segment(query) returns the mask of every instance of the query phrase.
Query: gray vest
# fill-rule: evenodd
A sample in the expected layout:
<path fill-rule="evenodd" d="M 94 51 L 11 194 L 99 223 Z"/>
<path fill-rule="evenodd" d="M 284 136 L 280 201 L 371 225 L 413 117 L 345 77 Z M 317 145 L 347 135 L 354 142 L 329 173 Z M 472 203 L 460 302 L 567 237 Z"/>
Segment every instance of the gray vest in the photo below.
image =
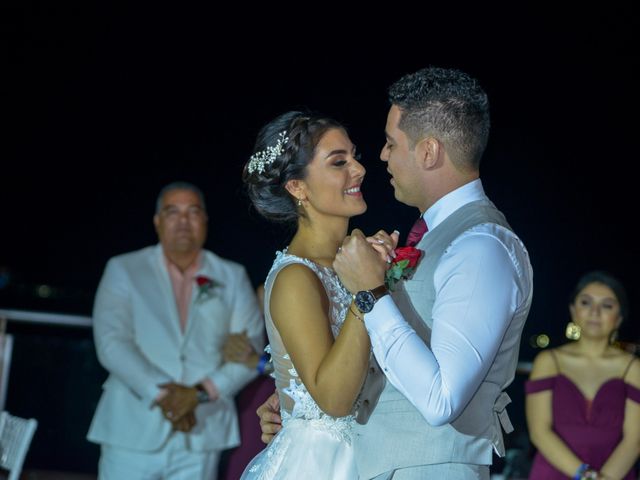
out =
<path fill-rule="evenodd" d="M 490 370 L 465 409 L 453 422 L 442 426 L 431 426 L 411 403 L 389 381 L 381 392 L 376 389 L 381 383 L 379 367 L 374 359 L 360 399 L 362 405 L 358 410 L 358 423 L 365 423 L 370 412 L 367 424 L 358 426 L 355 449 L 360 478 L 369 478 L 386 471 L 409 466 L 454 462 L 488 465 L 492 463 L 492 452 L 494 448 L 499 455 L 505 455 L 500 422 L 507 430 L 511 427 L 504 407 L 511 401 L 502 389 L 512 381 L 517 363 L 520 337 L 528 309 L 527 305 L 526 311 L 514 316 Z M 430 346 L 430 338 L 435 290 L 433 283 L 434 272 L 447 247 L 461 234 L 478 224 L 491 223 L 510 229 L 503 214 L 488 200 L 480 200 L 465 205 L 449 216 L 418 243 L 417 247 L 426 252 L 411 279 L 401 283 L 393 294 L 394 301 L 404 317 L 426 344 Z"/>

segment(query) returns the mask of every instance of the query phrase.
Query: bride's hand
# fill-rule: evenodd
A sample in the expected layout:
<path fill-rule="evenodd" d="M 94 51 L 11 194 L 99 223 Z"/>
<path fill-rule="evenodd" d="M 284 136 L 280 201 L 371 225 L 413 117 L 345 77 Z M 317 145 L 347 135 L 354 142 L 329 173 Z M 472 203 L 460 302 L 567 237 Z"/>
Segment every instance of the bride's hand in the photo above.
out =
<path fill-rule="evenodd" d="M 396 230 L 389 235 L 384 230 L 380 230 L 375 234 L 366 238 L 367 242 L 375 249 L 383 260 L 390 264 L 392 260 L 396 256 L 395 251 L 399 238 L 399 232 Z"/>

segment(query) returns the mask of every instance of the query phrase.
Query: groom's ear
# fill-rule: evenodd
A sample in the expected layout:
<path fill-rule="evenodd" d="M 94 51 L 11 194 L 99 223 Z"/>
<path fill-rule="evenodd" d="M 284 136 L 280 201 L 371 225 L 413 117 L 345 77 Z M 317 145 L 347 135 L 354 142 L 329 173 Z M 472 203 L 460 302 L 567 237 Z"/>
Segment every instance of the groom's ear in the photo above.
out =
<path fill-rule="evenodd" d="M 439 165 L 439 161 L 441 154 L 441 144 L 435 137 L 425 137 L 417 143 L 415 147 L 416 155 L 416 160 L 423 169 L 428 170 L 435 168 Z"/>

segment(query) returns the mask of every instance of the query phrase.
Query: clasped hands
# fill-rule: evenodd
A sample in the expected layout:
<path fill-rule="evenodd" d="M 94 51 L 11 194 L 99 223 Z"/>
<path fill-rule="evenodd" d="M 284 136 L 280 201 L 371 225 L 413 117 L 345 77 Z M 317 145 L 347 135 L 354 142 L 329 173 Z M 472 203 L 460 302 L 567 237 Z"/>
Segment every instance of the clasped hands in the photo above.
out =
<path fill-rule="evenodd" d="M 198 404 L 197 388 L 171 382 L 159 385 L 163 390 L 163 395 L 155 402 L 161 409 L 164 417 L 171 422 L 175 431 L 189 432 L 196 425 L 195 410 Z M 223 347 L 223 357 L 226 362 L 232 362 L 243 363 L 250 368 L 255 368 L 260 358 L 253 348 L 246 331 L 241 333 L 229 335 Z"/>
<path fill-rule="evenodd" d="M 197 391 L 196 387 L 190 387 L 172 382 L 159 385 L 164 391 L 164 395 L 155 402 L 161 408 L 163 416 L 171 422 L 174 430 L 184 432 L 189 432 L 196 425 L 195 409 L 198 404 Z"/>
<path fill-rule="evenodd" d="M 385 274 L 392 260 L 395 256 L 395 250 L 400 234 L 396 231 L 389 234 L 382 230 L 367 238 L 360 229 L 355 229 L 344 240 L 336 255 L 333 266 L 342 283 L 350 292 L 355 293 L 361 290 L 370 290 L 384 283 Z"/>

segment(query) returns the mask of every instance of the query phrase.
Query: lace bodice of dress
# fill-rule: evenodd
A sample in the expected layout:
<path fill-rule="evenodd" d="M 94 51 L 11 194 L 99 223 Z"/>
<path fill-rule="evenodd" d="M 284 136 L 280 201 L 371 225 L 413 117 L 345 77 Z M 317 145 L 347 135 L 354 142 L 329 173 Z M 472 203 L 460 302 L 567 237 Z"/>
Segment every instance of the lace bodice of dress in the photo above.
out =
<path fill-rule="evenodd" d="M 330 303 L 330 317 L 331 327 L 334 338 L 338 335 L 351 302 L 351 295 L 341 283 L 335 272 L 331 268 L 320 265 L 307 259 L 288 254 L 286 250 L 276 252 L 276 258 L 268 275 L 265 284 L 265 316 L 266 328 L 269 339 L 269 349 L 274 366 L 273 374 L 280 398 L 281 410 L 283 424 L 293 419 L 302 419 L 314 422 L 321 428 L 327 428 L 342 438 L 349 440 L 351 435 L 351 427 L 354 420 L 353 415 L 339 418 L 329 416 L 322 411 L 313 399 L 300 379 L 285 348 L 281 338 L 271 319 L 269 305 L 271 292 L 275 278 L 281 269 L 293 263 L 301 263 L 310 268 L 320 279 L 327 293 Z M 292 302 L 296 299 L 292 296 Z"/>

